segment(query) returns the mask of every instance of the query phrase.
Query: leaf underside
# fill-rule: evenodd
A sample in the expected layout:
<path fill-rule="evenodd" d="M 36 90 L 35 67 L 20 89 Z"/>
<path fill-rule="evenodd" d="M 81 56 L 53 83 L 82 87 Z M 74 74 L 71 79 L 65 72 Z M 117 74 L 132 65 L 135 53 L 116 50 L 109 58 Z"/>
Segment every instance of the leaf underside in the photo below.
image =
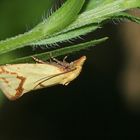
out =
<path fill-rule="evenodd" d="M 49 49 L 42 53 L 39 53 L 31 55 L 25 57 L 21 57 L 21 58 L 17 57 L 11 60 L 11 57 L 4 58 L 6 59 L 2 61 L 1 60 L 0 64 L 14 63 L 18 63 L 33 62 L 31 56 L 35 56 L 40 59 L 45 60 L 49 59 L 50 58 L 50 54 L 54 57 L 65 55 L 79 51 L 91 47 L 89 46 L 94 46 L 106 40 L 108 38 L 107 37 L 100 39 L 88 41 L 85 40 L 85 42 L 74 45 L 67 46 L 63 48 L 59 48 L 55 47 L 55 49 L 50 51 L 51 46 L 52 46 L 58 43 L 67 42 L 80 37 L 94 31 L 103 26 L 106 21 L 114 20 L 118 20 L 119 18 L 122 22 L 125 19 L 135 22 L 139 24 L 140 24 L 140 18 L 129 14 L 125 12 L 124 11 L 128 9 L 140 7 L 140 1 L 138 0 L 133 1 L 129 0 L 116 0 L 118 1 L 110 0 L 99 0 L 97 1 L 89 0 L 89 2 L 86 1 L 86 4 L 82 11 L 77 17 L 74 22 L 71 23 L 63 29 L 55 32 L 55 33 L 49 35 L 37 40 L 35 40 L 25 45 L 21 45 L 17 46 L 14 49 L 14 39 L 17 40 L 13 37 L 13 46 L 8 45 L 8 40 L 10 39 L 3 40 L 5 41 L 0 41 L 0 56 L 4 57 L 5 56 L 14 50 L 20 49 L 26 46 L 31 47 L 41 46 L 44 45 L 49 46 Z M 33 35 L 38 38 L 38 32 L 37 28 L 41 29 L 44 25 L 43 21 L 37 27 L 33 28 L 32 32 L 36 31 Z M 52 16 L 58 16 L 60 12 L 62 14 L 60 9 L 57 15 L 57 13 Z M 29 32 L 28 39 L 33 38 L 31 37 Z M 67 9 L 63 9 L 65 8 L 64 6 L 62 10 L 67 10 Z M 55 18 L 51 21 L 55 22 Z M 72 0 L 68 0 L 69 2 L 71 1 L 75 2 Z M 24 42 L 24 38 L 22 38 L 23 43 Z M 51 24 L 49 23 L 49 24 L 51 28 Z M 2 44 L 6 44 L 5 46 Z M 84 1 L 81 0 L 83 3 Z M 78 6 L 78 3 L 77 5 L 74 6 Z"/>

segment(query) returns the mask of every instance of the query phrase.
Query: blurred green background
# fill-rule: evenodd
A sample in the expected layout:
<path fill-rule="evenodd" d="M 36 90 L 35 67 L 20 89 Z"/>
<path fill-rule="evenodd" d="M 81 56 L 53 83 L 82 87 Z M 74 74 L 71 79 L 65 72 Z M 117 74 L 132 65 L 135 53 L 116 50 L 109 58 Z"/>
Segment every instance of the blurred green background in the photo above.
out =
<path fill-rule="evenodd" d="M 0 28 L 1 32 L 0 33 L 0 39 L 4 39 L 8 37 L 10 37 L 16 35 L 20 33 L 25 33 L 23 32 L 27 31 L 40 22 L 47 12 L 51 7 L 55 1 L 56 0 L 39 0 L 41 1 L 35 0 L 23 0 L 25 1 L 17 0 L 0 0 L 0 18 L 1 16 Z"/>
<path fill-rule="evenodd" d="M 112 139 L 121 137 L 126 138 L 132 136 L 139 136 L 140 122 L 139 114 L 129 111 L 125 106 L 124 100 L 118 87 L 118 80 L 124 64 L 124 53 L 122 41 L 119 32 L 120 28 L 119 24 L 108 23 L 104 28 L 94 33 L 89 34 L 85 39 L 91 39 L 98 37 L 109 36 L 110 40 L 105 43 L 93 48 L 69 55 L 70 60 L 76 59 L 82 55 L 87 55 L 87 61 L 83 68 L 83 70 L 79 77 L 66 87 L 60 85 L 36 91 L 26 95 L 14 102 L 10 101 L 3 96 L 4 100 L 0 107 L 0 140 L 37 140 L 41 139 L 52 140 L 69 140 L 73 139 L 77 140 L 82 139 L 95 139 L 100 137 L 103 139 L 108 138 Z M 23 33 L 31 28 L 41 21 L 47 13 L 48 9 L 57 2 L 54 0 L 0 0 L 0 39 L 4 39 L 18 34 Z"/>

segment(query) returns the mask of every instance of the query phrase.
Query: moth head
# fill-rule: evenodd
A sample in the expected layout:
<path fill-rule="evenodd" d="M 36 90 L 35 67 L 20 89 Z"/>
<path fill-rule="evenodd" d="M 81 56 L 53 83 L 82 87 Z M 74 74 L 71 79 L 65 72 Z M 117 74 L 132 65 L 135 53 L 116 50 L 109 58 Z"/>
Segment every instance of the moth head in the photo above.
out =
<path fill-rule="evenodd" d="M 83 56 L 77 60 L 75 60 L 75 61 L 70 63 L 70 65 L 74 68 L 82 69 L 82 67 L 86 59 L 86 56 Z"/>
<path fill-rule="evenodd" d="M 78 77 L 82 69 L 82 67 L 86 59 L 86 56 L 82 56 L 82 57 L 75 61 L 70 63 L 70 67 L 71 71 L 66 74 L 66 76 L 67 78 L 62 81 L 63 86 L 64 85 L 67 85 L 73 80 L 77 77 Z"/>

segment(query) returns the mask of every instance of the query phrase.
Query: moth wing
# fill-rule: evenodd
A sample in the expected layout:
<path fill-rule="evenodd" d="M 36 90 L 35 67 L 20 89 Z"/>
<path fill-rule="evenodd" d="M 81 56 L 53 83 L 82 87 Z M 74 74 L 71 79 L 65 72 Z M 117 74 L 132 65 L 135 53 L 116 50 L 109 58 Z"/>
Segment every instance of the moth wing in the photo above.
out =
<path fill-rule="evenodd" d="M 61 72 L 60 68 L 57 67 L 52 65 L 46 64 L 13 64 L 15 65 L 11 65 L 1 66 L 0 69 L 0 75 L 1 73 L 0 80 L 0 87 L 3 92 L 9 99 L 13 100 L 18 98 L 24 94 L 25 93 L 30 91 L 34 89 L 34 88 L 37 84 L 36 82 L 40 80 L 42 78 L 46 77 L 50 77 L 50 76 Z M 3 75 L 5 76 L 2 76 Z"/>
<path fill-rule="evenodd" d="M 16 99 L 23 95 L 23 94 L 32 90 L 50 86 L 58 84 L 61 84 L 66 85 L 77 77 L 80 73 L 83 65 L 86 59 L 86 57 L 84 56 L 79 59 L 69 64 L 70 68 L 69 70 L 67 69 L 66 69 L 60 65 L 48 64 L 16 64 L 10 65 L 0 66 L 0 87 L 1 89 L 8 98 L 12 100 L 15 99 Z"/>
<path fill-rule="evenodd" d="M 6 74 L 8 75 L 4 78 L 5 77 L 1 78 L 0 79 L 0 88 L 5 95 L 11 100 L 13 100 L 19 97 L 20 97 L 19 92 L 18 91 L 21 80 L 16 78 L 18 77 L 15 75 L 12 76 L 14 77 L 9 77 L 12 75 Z"/>

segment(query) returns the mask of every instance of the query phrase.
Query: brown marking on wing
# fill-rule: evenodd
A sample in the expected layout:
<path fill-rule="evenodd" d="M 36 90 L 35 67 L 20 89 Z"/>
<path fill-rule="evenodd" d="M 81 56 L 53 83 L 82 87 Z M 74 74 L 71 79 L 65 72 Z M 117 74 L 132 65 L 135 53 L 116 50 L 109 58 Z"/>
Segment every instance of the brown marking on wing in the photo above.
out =
<path fill-rule="evenodd" d="M 8 70 L 7 72 L 1 65 L 0 70 L 0 74 L 6 73 L 9 74 Z M 9 83 L 8 79 L 7 81 L 6 78 L 0 78 L 2 80 L 7 84 Z M 14 74 L 15 74 L 15 73 L 14 72 Z"/>
<path fill-rule="evenodd" d="M 0 74 L 5 73 L 5 71 L 3 67 L 1 65 L 0 70 Z"/>
<path fill-rule="evenodd" d="M 3 83 L 4 82 L 7 84 L 10 82 L 4 78 L 0 78 L 2 81 L 3 79 Z"/>
<path fill-rule="evenodd" d="M 18 87 L 17 87 L 15 96 L 18 97 L 20 97 L 21 96 L 24 89 L 23 86 L 26 79 L 25 77 L 21 76 L 17 76 L 17 78 L 21 81 Z"/>
<path fill-rule="evenodd" d="M 24 83 L 26 79 L 25 77 L 21 76 L 20 76 L 15 72 L 10 72 L 6 70 L 5 70 L 3 66 L 1 66 L 0 69 L 0 74 L 6 73 L 7 74 L 16 75 L 16 78 L 20 80 L 19 86 L 17 88 L 16 90 L 15 88 L 16 92 L 15 96 L 10 97 L 10 100 L 14 100 L 20 97 L 21 96 L 24 89 L 23 88 Z M 4 78 L 0 78 L 6 83 L 10 82 Z"/>
<path fill-rule="evenodd" d="M 1 66 L 0 69 L 0 74 L 6 73 L 7 74 L 16 75 L 18 74 L 14 72 L 10 72 L 4 69 L 5 68 Z M 6 78 L 0 78 L 2 80 L 7 84 L 9 83 L 8 79 L 7 81 Z"/>
<path fill-rule="evenodd" d="M 0 74 L 6 73 L 7 74 L 16 75 L 14 74 L 18 75 L 17 74 L 16 72 L 10 72 L 6 70 L 5 70 L 3 66 L 1 66 L 0 69 Z"/>

